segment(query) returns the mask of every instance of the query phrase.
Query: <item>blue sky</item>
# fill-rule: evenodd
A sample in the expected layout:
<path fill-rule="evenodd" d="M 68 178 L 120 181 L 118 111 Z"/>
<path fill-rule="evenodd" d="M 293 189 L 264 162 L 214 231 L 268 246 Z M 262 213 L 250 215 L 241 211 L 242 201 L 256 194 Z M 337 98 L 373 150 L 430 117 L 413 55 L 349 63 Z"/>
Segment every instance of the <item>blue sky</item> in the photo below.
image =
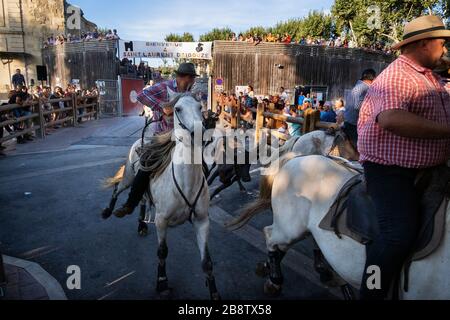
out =
<path fill-rule="evenodd" d="M 203 33 L 215 27 L 230 27 L 236 32 L 243 31 L 252 26 L 271 26 L 282 20 L 304 16 L 311 10 L 329 11 L 334 0 L 318 0 L 314 1 L 298 0 L 286 0 L 282 1 L 268 0 L 232 0 L 212 1 L 202 0 L 188 1 L 184 0 L 154 1 L 134 0 L 128 1 L 96 0 L 69 0 L 70 4 L 81 6 L 86 18 L 96 23 L 99 27 L 116 28 L 122 39 L 131 40 L 147 40 L 162 41 L 167 34 L 173 33 L 191 32 L 196 39 Z"/>

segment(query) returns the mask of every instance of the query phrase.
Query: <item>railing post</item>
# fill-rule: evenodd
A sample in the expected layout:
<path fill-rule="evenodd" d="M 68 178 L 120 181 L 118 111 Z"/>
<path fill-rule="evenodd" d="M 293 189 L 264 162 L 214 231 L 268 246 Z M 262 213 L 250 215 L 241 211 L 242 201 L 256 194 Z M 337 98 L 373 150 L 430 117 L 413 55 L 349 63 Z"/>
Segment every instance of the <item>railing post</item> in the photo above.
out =
<path fill-rule="evenodd" d="M 264 105 L 260 103 L 257 106 L 257 110 L 255 131 L 255 145 L 258 145 L 260 141 L 261 137 L 261 133 L 264 123 Z"/>
<path fill-rule="evenodd" d="M 98 120 L 99 118 L 99 99 L 98 94 L 95 99 L 95 111 L 96 111 L 95 115 L 95 119 Z"/>
<path fill-rule="evenodd" d="M 76 94 L 72 94 L 72 104 L 73 122 L 73 126 L 76 127 L 78 123 L 77 120 L 77 104 L 78 100 Z"/>
<path fill-rule="evenodd" d="M 44 139 L 46 134 L 45 119 L 43 114 L 44 106 L 43 100 L 39 99 L 38 104 L 39 123 L 40 127 L 40 135 L 42 139 Z"/>
<path fill-rule="evenodd" d="M 241 102 L 239 101 L 238 105 L 237 103 L 236 118 L 236 128 L 239 128 L 240 124 L 241 107 Z"/>

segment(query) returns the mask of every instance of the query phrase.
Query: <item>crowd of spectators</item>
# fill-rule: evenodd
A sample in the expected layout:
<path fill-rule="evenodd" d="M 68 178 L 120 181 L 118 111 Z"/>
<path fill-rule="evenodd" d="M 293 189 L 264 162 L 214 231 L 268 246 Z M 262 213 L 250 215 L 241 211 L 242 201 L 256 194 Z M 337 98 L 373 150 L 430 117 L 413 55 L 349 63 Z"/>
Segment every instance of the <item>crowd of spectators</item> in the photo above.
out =
<path fill-rule="evenodd" d="M 339 37 L 333 37 L 328 39 L 320 38 L 316 38 L 309 36 L 308 37 L 296 38 L 286 33 L 283 35 L 270 33 L 262 35 L 256 33 L 251 35 L 250 33 L 237 35 L 233 32 L 231 36 L 228 40 L 230 41 L 245 42 L 257 45 L 262 42 L 281 43 L 289 44 L 292 43 L 304 45 L 309 45 L 333 47 L 352 48 L 359 48 L 354 41 Z M 389 47 L 383 42 L 377 42 L 370 46 L 361 47 L 363 49 L 377 51 L 381 51 L 388 54 L 392 53 Z"/>
<path fill-rule="evenodd" d="M 70 34 L 64 35 L 66 34 L 61 34 L 56 36 L 52 35 L 45 40 L 43 44 L 44 48 L 62 44 L 67 43 L 73 43 L 91 41 L 116 40 L 120 39 L 116 29 L 112 30 L 108 30 L 107 32 L 102 32 L 96 29 L 92 32 L 87 32 L 80 35 Z"/>
<path fill-rule="evenodd" d="M 120 63 L 120 75 L 123 76 L 133 78 L 140 78 L 146 83 L 155 78 L 160 78 L 161 74 L 157 72 L 147 64 L 141 61 L 138 66 L 136 63 L 135 65 L 131 59 L 123 58 Z"/>
<path fill-rule="evenodd" d="M 261 102 L 264 107 L 264 111 L 296 118 L 302 118 L 307 113 L 316 110 L 320 111 L 320 121 L 334 123 L 338 126 L 343 126 L 344 120 L 345 105 L 343 99 L 337 99 L 333 102 L 320 100 L 315 93 L 299 93 L 297 101 L 293 102 L 292 93 L 281 87 L 277 94 L 261 97 L 256 97 L 253 88 L 250 84 L 245 92 L 239 92 L 239 94 L 222 92 L 216 96 L 216 112 L 223 115 L 229 123 L 240 111 L 240 120 L 239 127 L 245 129 L 252 128 L 255 122 L 254 108 Z M 302 134 L 302 126 L 299 124 L 266 118 L 264 126 L 271 129 L 277 130 L 288 138 L 294 136 L 298 136 Z"/>
<path fill-rule="evenodd" d="M 7 121 L 29 116 L 40 111 L 35 108 L 41 107 L 43 112 L 49 112 L 43 116 L 46 123 L 53 123 L 59 120 L 65 119 L 67 115 L 72 113 L 71 111 L 65 112 L 50 112 L 69 107 L 71 102 L 65 101 L 55 101 L 53 100 L 69 97 L 76 95 L 78 100 L 88 104 L 92 103 L 99 94 L 97 87 L 93 87 L 90 89 L 81 89 L 72 84 L 68 84 L 65 89 L 58 86 L 54 88 L 47 86 L 35 86 L 29 89 L 25 86 L 21 85 L 16 86 L 15 90 L 10 91 L 8 97 L 9 101 L 1 105 L 16 104 L 22 106 L 9 111 L 0 112 L 0 123 Z M 9 134 L 14 134 L 33 127 L 33 120 L 30 118 L 11 125 L 6 125 L 0 128 L 0 138 L 4 136 L 5 131 Z M 34 140 L 33 133 L 28 132 L 17 137 L 17 143 L 21 144 Z M 64 121 L 63 123 L 50 125 L 46 127 L 46 134 L 50 134 L 61 126 L 68 125 Z M 79 116 L 92 111 L 93 107 L 87 107 L 90 110 L 78 109 Z M 83 117 L 79 117 L 77 121 L 82 122 Z M 5 149 L 0 143 L 0 150 Z"/>

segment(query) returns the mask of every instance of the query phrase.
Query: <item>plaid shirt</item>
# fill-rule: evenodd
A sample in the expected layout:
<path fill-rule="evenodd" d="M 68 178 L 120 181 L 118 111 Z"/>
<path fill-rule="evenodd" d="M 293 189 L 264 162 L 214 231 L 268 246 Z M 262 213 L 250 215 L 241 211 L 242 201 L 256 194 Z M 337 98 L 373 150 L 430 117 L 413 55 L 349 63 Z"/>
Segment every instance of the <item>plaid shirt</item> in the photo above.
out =
<path fill-rule="evenodd" d="M 169 80 L 154 85 L 150 87 L 146 88 L 138 95 L 137 100 L 144 105 L 148 107 L 152 110 L 153 114 L 153 121 L 152 128 L 155 135 L 158 135 L 169 131 L 174 128 L 173 120 L 173 116 L 167 116 L 163 113 L 163 109 L 161 104 L 168 102 L 168 87 L 173 91 L 177 92 L 177 85 L 176 80 Z"/>
<path fill-rule="evenodd" d="M 381 128 L 377 122 L 377 117 L 382 111 L 397 109 L 404 110 L 440 124 L 450 126 L 450 96 L 440 78 L 429 69 L 422 67 L 405 56 L 401 56 L 384 70 L 371 86 L 361 108 L 358 129 L 359 138 L 358 145 L 362 162 L 368 161 L 384 165 L 395 165 L 408 168 L 426 168 L 444 163 L 450 158 L 450 139 L 425 139 L 401 137 Z"/>

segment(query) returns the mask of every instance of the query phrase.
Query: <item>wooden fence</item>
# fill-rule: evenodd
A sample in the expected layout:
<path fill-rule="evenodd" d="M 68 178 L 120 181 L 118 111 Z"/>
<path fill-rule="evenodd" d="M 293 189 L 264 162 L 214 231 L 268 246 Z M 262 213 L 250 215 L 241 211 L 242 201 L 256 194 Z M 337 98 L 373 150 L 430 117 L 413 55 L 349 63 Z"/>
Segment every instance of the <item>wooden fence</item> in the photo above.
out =
<path fill-rule="evenodd" d="M 119 61 L 116 56 L 118 48 L 118 43 L 114 40 L 104 40 L 100 41 L 90 41 L 75 43 L 66 43 L 46 48 L 42 50 L 43 61 L 46 66 L 48 71 L 49 83 L 52 87 L 59 86 L 64 86 L 72 81 L 72 79 L 78 79 L 79 83 L 82 88 L 89 88 L 95 85 L 95 82 L 100 79 L 107 79 L 116 80 L 119 73 Z"/>
<path fill-rule="evenodd" d="M 99 112 L 98 96 L 88 97 L 79 97 L 73 94 L 72 96 L 60 99 L 56 99 L 33 101 L 22 105 L 12 104 L 0 106 L 0 113 L 7 113 L 17 109 L 29 108 L 31 114 L 17 118 L 8 119 L 0 123 L 1 130 L 7 126 L 16 126 L 25 123 L 25 128 L 16 131 L 0 139 L 0 143 L 28 134 L 34 133 L 41 138 L 45 138 L 46 134 L 46 128 L 65 123 L 69 123 L 73 126 L 77 126 L 79 118 L 95 116 L 93 117 L 98 120 Z M 65 104 L 63 108 L 52 108 L 52 110 L 46 110 L 45 105 L 49 104 L 53 105 L 61 103 Z M 58 115 L 55 120 L 50 121 L 46 121 L 53 113 Z M 88 107 L 92 111 L 80 113 L 79 110 L 83 109 L 88 110 Z M 93 102 L 87 104 L 87 100 L 93 100 Z"/>
<path fill-rule="evenodd" d="M 336 123 L 324 122 L 320 121 L 320 110 L 310 110 L 302 117 L 293 117 L 282 114 L 273 113 L 265 110 L 265 105 L 260 102 L 256 108 L 249 108 L 256 115 L 256 119 L 254 123 L 255 135 L 256 142 L 260 140 L 262 136 L 262 132 L 266 132 L 267 136 L 271 135 L 282 140 L 288 140 L 290 136 L 279 132 L 273 129 L 264 127 L 265 119 L 271 119 L 284 122 L 298 124 L 302 126 L 302 135 L 318 129 L 328 129 L 332 128 L 336 129 Z M 240 111 L 242 106 L 238 106 L 237 110 L 229 112 L 222 110 L 220 118 L 225 125 L 232 129 L 235 129 L 239 127 L 240 121 L 242 116 Z"/>
<path fill-rule="evenodd" d="M 346 90 L 352 88 L 361 75 L 364 69 L 372 68 L 379 73 L 394 59 L 395 55 L 387 55 L 380 52 L 373 52 L 361 49 L 301 45 L 297 44 L 263 43 L 256 45 L 242 42 L 220 41 L 215 41 L 213 53 L 213 79 L 223 79 L 223 89 L 227 92 L 235 92 L 235 86 L 253 85 L 255 93 L 262 95 L 278 94 L 281 86 L 291 90 L 298 85 L 328 87 L 328 93 L 327 101 L 344 96 Z"/>

